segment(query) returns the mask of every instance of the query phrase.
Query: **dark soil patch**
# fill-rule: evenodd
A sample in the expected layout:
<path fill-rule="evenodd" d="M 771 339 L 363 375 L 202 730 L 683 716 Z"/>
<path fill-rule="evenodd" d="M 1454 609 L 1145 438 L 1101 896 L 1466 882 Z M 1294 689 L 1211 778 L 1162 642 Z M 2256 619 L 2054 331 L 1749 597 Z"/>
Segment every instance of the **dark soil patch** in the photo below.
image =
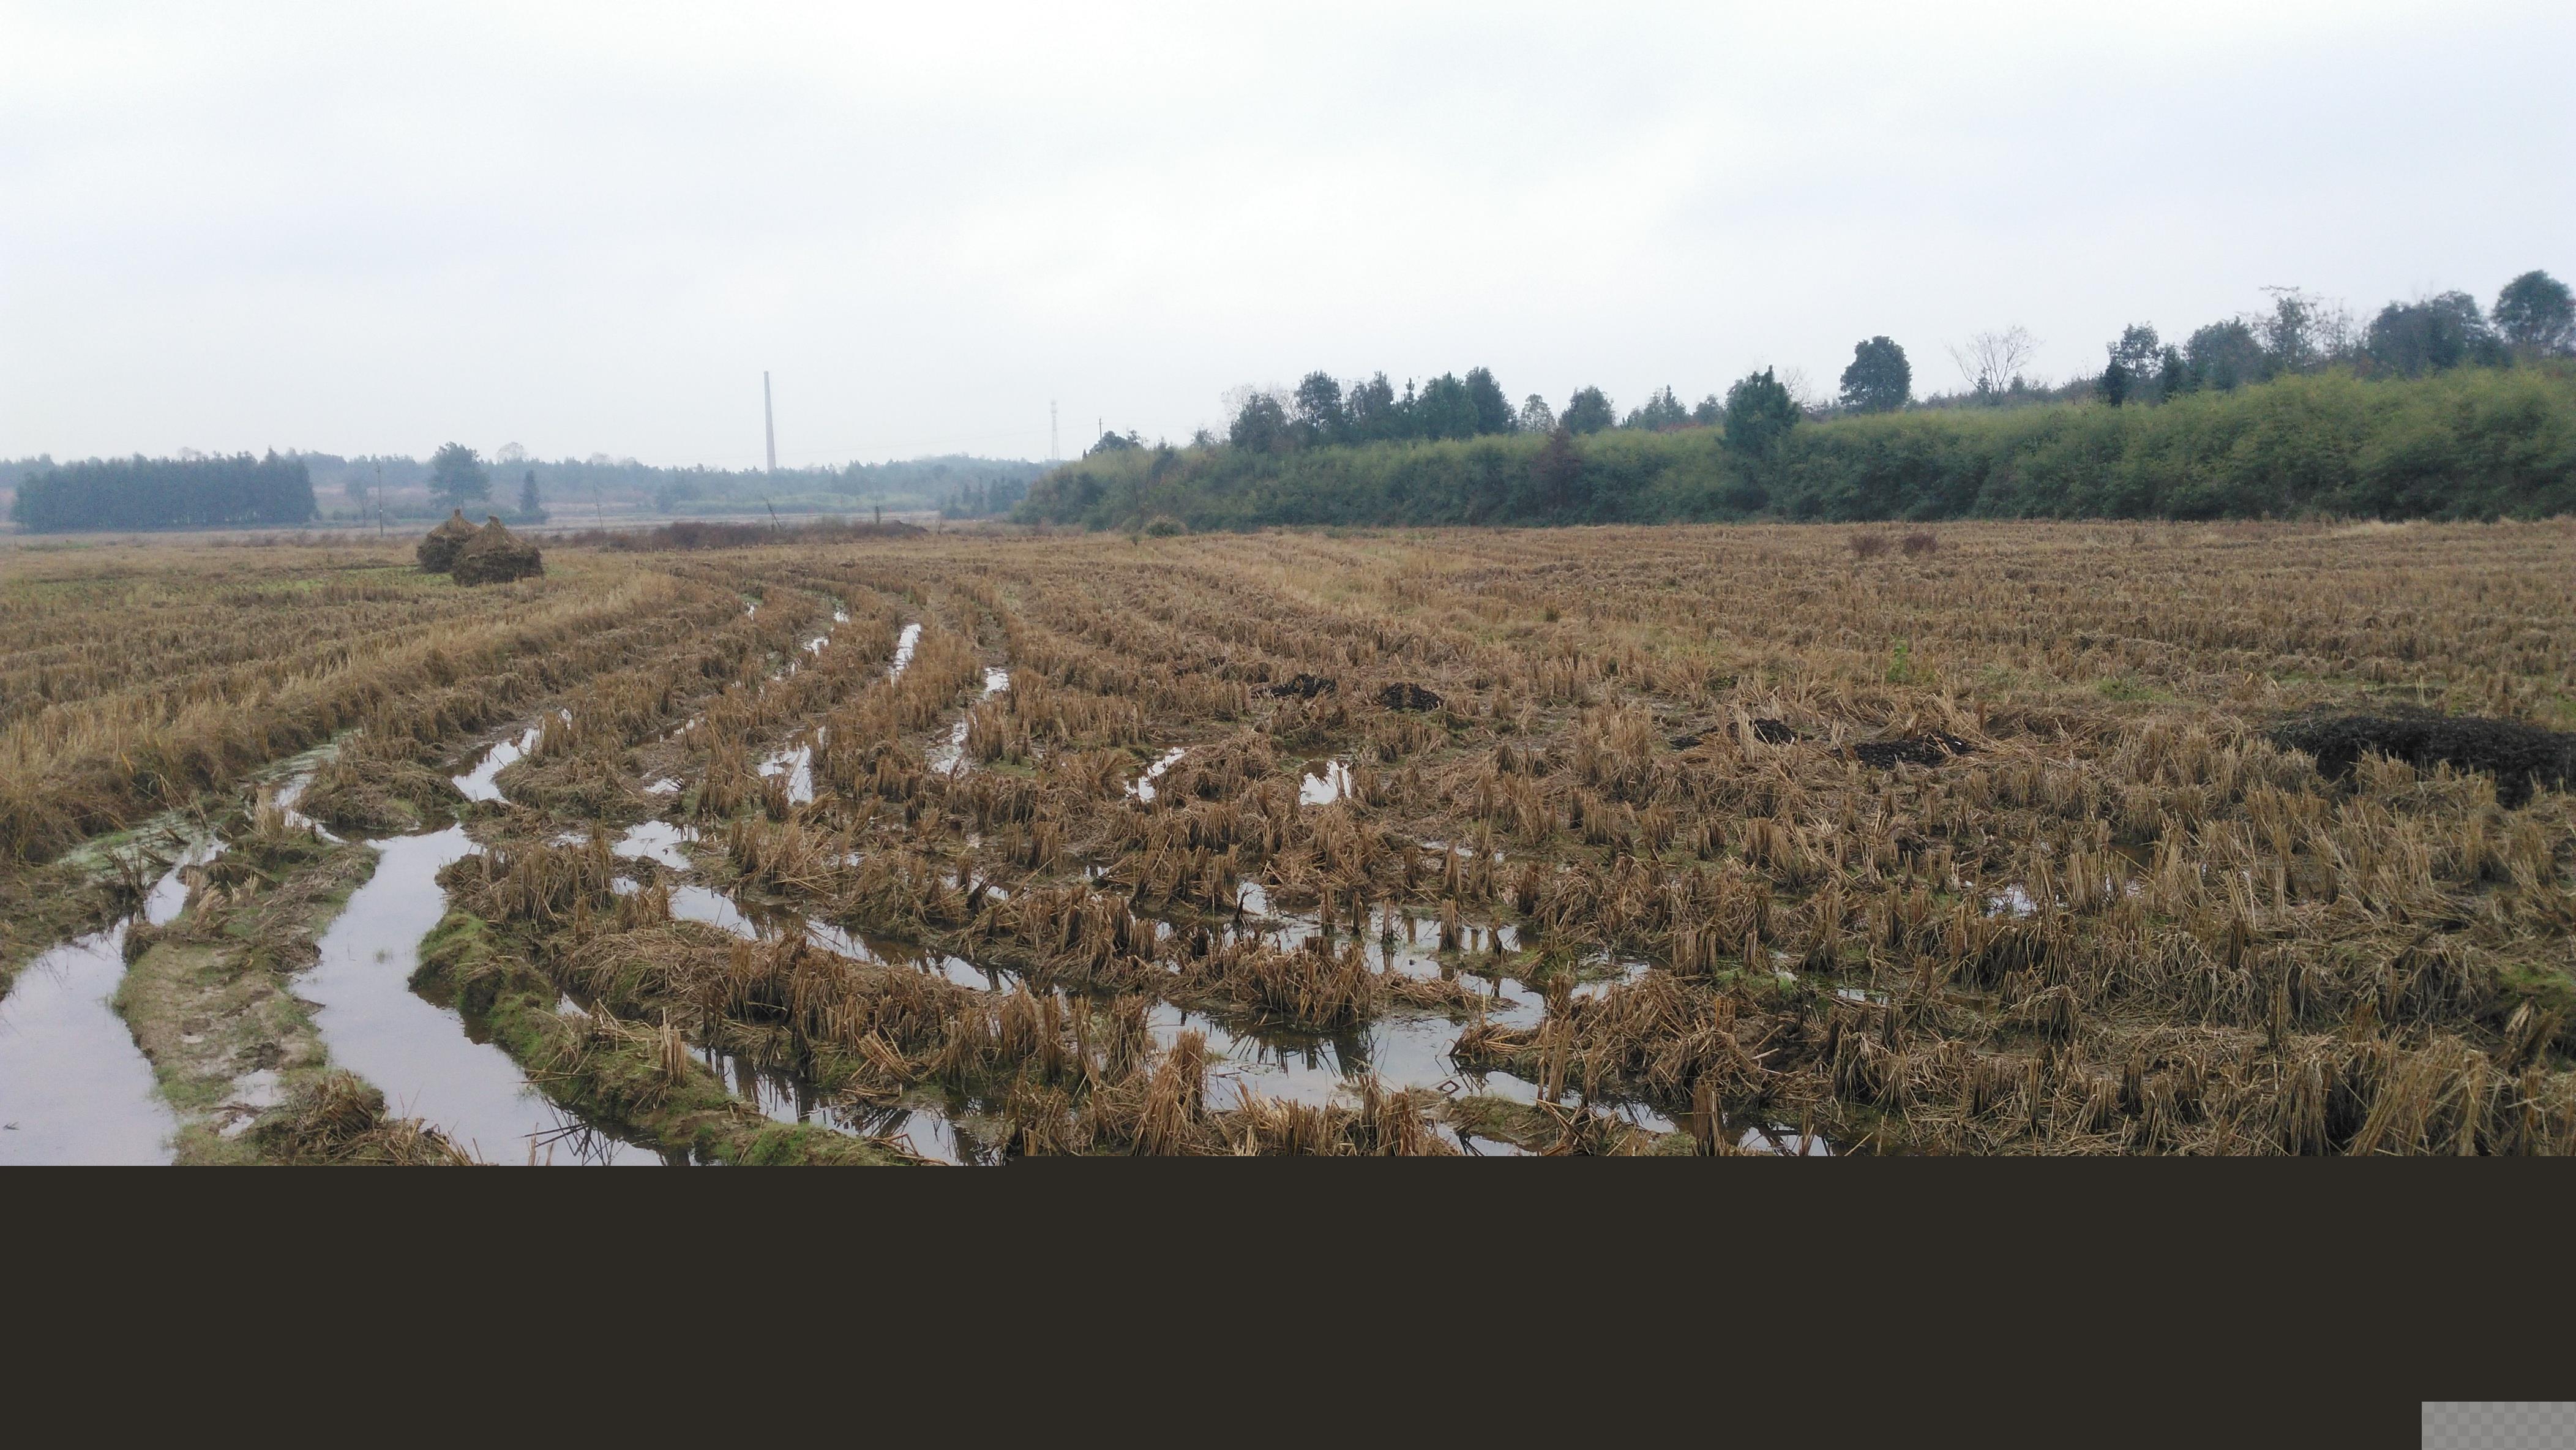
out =
<path fill-rule="evenodd" d="M 1972 747 L 1961 738 L 1935 731 L 1888 740 L 1858 743 L 1852 746 L 1853 753 L 1862 763 L 1876 769 L 1890 769 L 1901 763 L 1935 766 L 1955 756 L 1970 753 Z"/>
<path fill-rule="evenodd" d="M 1798 739 L 1799 735 L 1795 728 L 1778 719 L 1762 719 L 1751 722 L 1755 738 L 1765 744 L 1777 745 L 1790 743 Z"/>
<path fill-rule="evenodd" d="M 2321 774 L 2338 779 L 2349 775 L 2364 753 L 2379 753 L 2424 769 L 2442 762 L 2495 777 L 2499 802 L 2514 807 L 2527 802 L 2536 784 L 2565 788 L 2576 773 L 2576 735 L 2500 719 L 2440 715 L 2427 711 L 2398 710 L 2385 713 L 2313 716 L 2287 723 L 2274 731 L 2275 742 L 2313 754 Z"/>
<path fill-rule="evenodd" d="M 1321 694 L 1338 692 L 1338 684 L 1334 680 L 1306 673 L 1301 673 L 1288 680 L 1270 685 L 1264 692 L 1271 697 L 1310 700 Z"/>
<path fill-rule="evenodd" d="M 1377 704 L 1390 710 L 1424 712 L 1440 709 L 1443 702 L 1441 696 L 1412 682 L 1400 682 L 1386 687 L 1377 694 Z"/>

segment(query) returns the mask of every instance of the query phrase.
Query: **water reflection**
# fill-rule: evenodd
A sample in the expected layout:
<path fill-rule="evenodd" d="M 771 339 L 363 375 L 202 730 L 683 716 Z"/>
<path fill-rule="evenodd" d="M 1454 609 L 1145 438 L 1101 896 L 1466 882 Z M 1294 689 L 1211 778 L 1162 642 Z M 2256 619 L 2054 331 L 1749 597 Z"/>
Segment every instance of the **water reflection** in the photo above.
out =
<path fill-rule="evenodd" d="M 453 783 L 468 800 L 498 803 L 505 799 L 495 780 L 502 769 L 520 759 L 535 745 L 540 730 L 532 726 L 514 740 L 506 740 L 492 747 L 478 764 L 465 774 L 452 777 Z"/>
<path fill-rule="evenodd" d="M 57 946 L 24 967 L 0 1007 L 0 1165 L 168 1164 L 178 1121 L 157 1092 L 153 1070 L 111 1002 L 126 971 L 123 950 L 132 919 Z M 220 845 L 195 848 L 154 883 L 138 916 L 156 926 L 177 918 L 190 894 L 185 873 L 220 849 Z"/>

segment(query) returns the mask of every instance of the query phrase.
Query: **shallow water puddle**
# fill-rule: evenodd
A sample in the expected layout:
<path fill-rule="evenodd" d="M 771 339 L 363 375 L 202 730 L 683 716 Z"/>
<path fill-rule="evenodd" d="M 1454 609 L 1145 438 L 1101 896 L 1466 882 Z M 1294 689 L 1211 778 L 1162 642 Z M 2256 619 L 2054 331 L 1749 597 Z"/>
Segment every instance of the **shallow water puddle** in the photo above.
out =
<path fill-rule="evenodd" d="M 494 779 L 502 769 L 520 759 L 536 744 L 540 728 L 531 726 L 514 740 L 506 740 L 495 745 L 475 767 L 465 774 L 452 777 L 453 783 L 468 800 L 499 803 L 505 799 Z"/>
<path fill-rule="evenodd" d="M 670 907 L 673 918 L 707 924 L 747 941 L 777 940 L 800 935 L 809 944 L 821 950 L 866 963 L 913 967 L 973 990 L 1006 990 L 1017 978 L 997 968 L 981 968 L 959 957 L 870 940 L 847 929 L 809 918 L 787 907 L 747 903 L 703 885 L 686 884 L 670 887 Z"/>
<path fill-rule="evenodd" d="M 743 1055 L 702 1048 L 695 1054 L 732 1092 L 771 1120 L 786 1125 L 811 1124 L 854 1135 L 903 1140 L 914 1152 L 943 1163 L 960 1166 L 998 1164 L 1002 1155 L 961 1132 L 942 1111 L 904 1102 L 875 1107 L 819 1101 L 810 1084 L 792 1074 L 756 1065 Z"/>
<path fill-rule="evenodd" d="M 1831 1146 L 1820 1136 L 1802 1135 L 1794 1128 L 1781 1125 L 1763 1125 L 1745 1129 L 1737 1142 L 1738 1148 L 1747 1153 L 1778 1156 L 1834 1156 Z"/>
<path fill-rule="evenodd" d="M 1462 1024 L 1439 1014 L 1401 1011 L 1385 1015 L 1362 1028 L 1330 1034 L 1231 1028 L 1205 1014 L 1158 1002 L 1147 1019 L 1157 1048 L 1167 1051 L 1182 1031 L 1203 1033 L 1215 1062 L 1211 1076 L 1232 1081 L 1238 1092 L 1319 1105 L 1329 1103 L 1373 1074 L 1385 1090 L 1450 1088 L 1470 1092 L 1493 1092 L 1533 1102 L 1538 1089 L 1506 1072 L 1479 1073 L 1458 1065 L 1450 1056 Z"/>
<path fill-rule="evenodd" d="M 651 860 L 674 869 L 686 869 L 692 864 L 681 847 L 699 840 L 699 834 L 694 828 L 653 819 L 628 829 L 612 847 L 612 855 L 627 859 Z"/>
<path fill-rule="evenodd" d="M 902 626 L 887 673 L 889 679 L 898 679 L 905 672 L 914 655 L 923 628 L 917 621 Z"/>
<path fill-rule="evenodd" d="M 1651 964 L 1643 961 L 1630 960 L 1609 964 L 1614 971 L 1612 976 L 1590 980 L 1578 984 L 1571 989 L 1570 997 L 1577 1000 L 1591 1000 L 1605 997 L 1614 988 L 1634 985 L 1643 979 L 1652 968 Z"/>
<path fill-rule="evenodd" d="M 447 912 L 446 895 L 435 879 L 439 870 L 475 850 L 459 825 L 441 831 L 372 842 L 380 857 L 376 873 L 355 892 L 319 943 L 320 962 L 297 981 L 297 994 L 321 1005 L 314 1019 L 335 1061 L 384 1091 L 392 1114 L 424 1118 L 460 1146 L 496 1163 L 553 1162 L 564 1156 L 591 1162 L 655 1164 L 661 1160 L 651 1152 L 593 1134 L 536 1090 L 501 1048 L 473 1040 L 461 1015 L 416 996 L 408 982 L 418 963 L 419 943 Z"/>
<path fill-rule="evenodd" d="M 1350 794 L 1352 787 L 1352 775 L 1347 761 L 1337 760 L 1309 762 L 1300 780 L 1299 797 L 1300 805 L 1319 805 L 1332 803 Z"/>
<path fill-rule="evenodd" d="M 0 1006 L 0 1165 L 167 1164 L 178 1121 L 157 1093 L 153 1070 L 110 1002 L 125 972 L 124 941 L 133 917 L 104 931 L 75 939 L 39 955 L 24 968 Z M 164 925 L 179 916 L 190 891 L 182 873 L 221 850 L 219 843 L 194 850 L 156 881 L 139 916 L 152 925 Z"/>
<path fill-rule="evenodd" d="M 1141 801 L 1150 802 L 1156 798 L 1156 781 L 1187 754 L 1187 747 L 1174 746 L 1147 767 L 1138 778 L 1129 784 L 1127 794 Z"/>
<path fill-rule="evenodd" d="M 787 798 L 791 804 L 810 804 L 815 798 L 811 765 L 813 748 L 811 744 L 800 744 L 774 753 L 764 759 L 759 768 L 759 774 L 764 778 L 785 775 Z"/>
<path fill-rule="evenodd" d="M 968 714 L 954 723 L 946 741 L 928 753 L 927 762 L 929 769 L 935 773 L 956 774 L 965 764 L 965 749 L 972 723 L 971 706 Z M 1009 687 L 1010 677 L 1007 669 L 987 666 L 983 673 L 982 691 L 977 703 L 981 704 Z"/>

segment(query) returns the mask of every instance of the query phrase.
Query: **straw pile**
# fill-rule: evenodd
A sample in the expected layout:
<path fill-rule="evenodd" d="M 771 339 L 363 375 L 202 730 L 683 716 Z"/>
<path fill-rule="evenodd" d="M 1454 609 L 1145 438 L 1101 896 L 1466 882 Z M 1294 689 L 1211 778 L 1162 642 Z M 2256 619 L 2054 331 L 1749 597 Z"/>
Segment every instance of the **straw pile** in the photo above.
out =
<path fill-rule="evenodd" d="M 446 573 L 451 571 L 458 555 L 466 543 L 476 536 L 477 530 L 462 517 L 461 509 L 456 509 L 449 519 L 438 524 L 417 546 L 416 555 L 420 570 L 429 573 Z"/>
<path fill-rule="evenodd" d="M 470 585 L 506 582 L 543 575 L 542 554 L 534 545 L 509 532 L 496 517 L 489 517 L 486 526 L 476 531 L 456 554 L 451 571 L 459 584 Z"/>

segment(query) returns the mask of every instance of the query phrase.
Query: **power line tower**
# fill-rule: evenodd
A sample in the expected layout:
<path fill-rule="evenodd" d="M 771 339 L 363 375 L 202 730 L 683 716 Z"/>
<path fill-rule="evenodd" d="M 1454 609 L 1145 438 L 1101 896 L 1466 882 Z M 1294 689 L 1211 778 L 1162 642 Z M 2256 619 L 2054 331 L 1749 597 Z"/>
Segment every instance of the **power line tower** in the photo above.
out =
<path fill-rule="evenodd" d="M 1050 400 L 1050 463 L 1061 462 L 1060 436 L 1058 426 L 1058 403 L 1054 400 Z"/>
<path fill-rule="evenodd" d="M 774 416 L 771 393 L 770 373 L 764 369 L 763 379 L 764 393 L 764 420 L 766 439 L 767 471 L 774 475 L 777 469 L 774 427 Z"/>

